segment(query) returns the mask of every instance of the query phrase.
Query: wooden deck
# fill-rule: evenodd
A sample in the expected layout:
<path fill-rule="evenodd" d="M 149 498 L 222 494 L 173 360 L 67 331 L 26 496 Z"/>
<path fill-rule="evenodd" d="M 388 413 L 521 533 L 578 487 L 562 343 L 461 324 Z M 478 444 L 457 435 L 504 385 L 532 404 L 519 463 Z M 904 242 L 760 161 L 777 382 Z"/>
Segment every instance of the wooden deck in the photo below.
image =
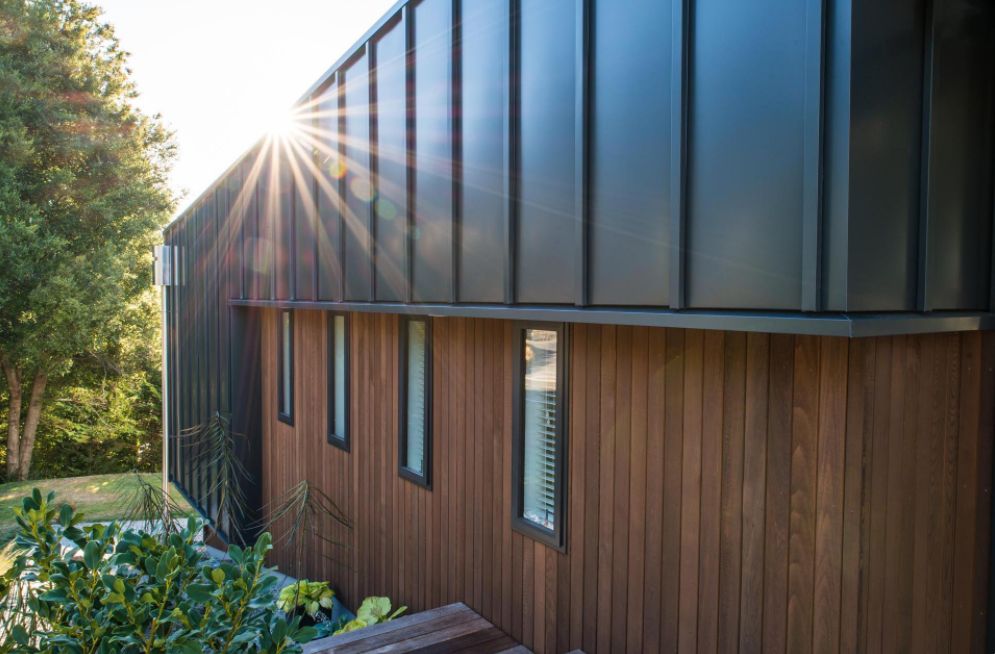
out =
<path fill-rule="evenodd" d="M 526 654 L 530 651 L 464 604 L 455 603 L 449 605 L 402 617 L 390 622 L 372 626 L 361 630 L 312 642 L 304 646 L 304 654 L 362 654 L 372 652 L 413 652 L 439 654 L 470 652 L 485 654 Z"/>

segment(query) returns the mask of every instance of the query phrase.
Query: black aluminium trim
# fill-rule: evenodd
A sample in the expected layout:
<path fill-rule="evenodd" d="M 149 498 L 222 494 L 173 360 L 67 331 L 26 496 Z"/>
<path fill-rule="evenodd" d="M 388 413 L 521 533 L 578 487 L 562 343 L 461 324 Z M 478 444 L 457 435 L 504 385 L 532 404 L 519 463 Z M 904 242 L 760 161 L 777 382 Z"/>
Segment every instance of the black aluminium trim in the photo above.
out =
<path fill-rule="evenodd" d="M 513 367 L 514 392 L 512 396 L 513 429 L 512 446 L 512 502 L 511 525 L 512 529 L 561 552 L 566 552 L 568 474 L 568 436 L 569 428 L 565 403 L 568 393 L 568 372 L 569 330 L 565 322 L 519 321 L 515 326 L 515 356 Z M 536 525 L 522 516 L 524 508 L 522 491 L 524 456 L 524 342 L 526 329 L 538 329 L 555 331 L 557 335 L 557 367 L 556 412 L 559 435 L 556 451 L 555 511 L 558 518 L 554 522 L 554 530 L 548 530 Z"/>
<path fill-rule="evenodd" d="M 507 201 L 504 262 L 505 270 L 504 303 L 508 305 L 514 304 L 517 291 L 518 227 L 520 212 L 520 161 L 521 141 L 520 137 L 521 57 L 521 0 L 509 0 L 508 61 L 507 100 L 505 152 L 505 196 Z"/>
<path fill-rule="evenodd" d="M 277 377 L 278 381 L 277 414 L 280 421 L 289 425 L 294 426 L 294 408 L 295 400 L 294 377 L 295 373 L 294 366 L 294 313 L 292 309 L 283 309 L 277 324 L 278 342 L 277 360 L 278 364 L 278 372 Z M 284 349 L 289 349 L 290 355 L 289 381 L 284 379 Z M 289 316 L 289 348 L 284 346 L 284 326 L 283 319 L 284 315 Z M 284 385 L 289 382 L 290 386 L 290 407 L 282 406 L 284 394 Z"/>
<path fill-rule="evenodd" d="M 347 452 L 351 450 L 350 430 L 351 426 L 350 415 L 350 364 L 351 322 L 349 313 L 341 311 L 326 312 L 326 354 L 327 396 L 326 400 L 327 410 L 326 440 L 330 444 Z M 340 436 L 334 432 L 335 382 L 334 370 L 335 318 L 342 316 L 344 324 L 344 404 L 344 433 Z"/>
<path fill-rule="evenodd" d="M 591 0 L 576 0 L 575 10 L 577 50 L 575 78 L 575 209 L 578 218 L 575 224 L 575 304 L 581 306 L 589 304 L 590 296 L 590 186 L 589 182 L 591 161 L 590 148 L 591 118 L 591 88 L 593 83 L 591 69 L 592 39 Z"/>
<path fill-rule="evenodd" d="M 640 326 L 850 337 L 848 338 L 967 331 L 995 330 L 995 314 L 984 312 L 884 313 L 800 313 L 782 312 L 675 310 L 646 308 L 576 307 L 568 305 L 436 304 L 366 303 L 360 302 L 304 302 L 231 299 L 228 304 L 235 306 L 330 311 L 347 311 L 427 316 L 484 318 L 544 322 L 567 322 Z"/>
<path fill-rule="evenodd" d="M 670 206 L 671 214 L 669 223 L 671 248 L 669 304 L 677 309 L 686 305 L 686 210 L 687 149 L 688 131 L 688 42 L 690 38 L 690 14 L 689 0 L 674 0 L 672 7 L 672 41 L 671 99 Z"/>
<path fill-rule="evenodd" d="M 432 410 L 434 377 L 433 372 L 432 321 L 430 316 L 423 314 L 410 314 L 402 317 L 400 322 L 398 350 L 398 454 L 397 469 L 400 477 L 431 491 L 432 474 L 433 446 L 432 428 L 433 424 Z M 403 464 L 407 453 L 407 382 L 408 328 L 411 322 L 420 322 L 425 323 L 425 383 L 424 448 L 424 474 L 419 475 Z"/>
<path fill-rule="evenodd" d="M 806 0 L 806 67 L 803 159 L 802 254 L 802 293 L 800 304 L 802 311 L 820 311 L 823 204 L 823 185 L 825 93 L 825 36 L 826 24 L 824 20 L 825 0 Z"/>

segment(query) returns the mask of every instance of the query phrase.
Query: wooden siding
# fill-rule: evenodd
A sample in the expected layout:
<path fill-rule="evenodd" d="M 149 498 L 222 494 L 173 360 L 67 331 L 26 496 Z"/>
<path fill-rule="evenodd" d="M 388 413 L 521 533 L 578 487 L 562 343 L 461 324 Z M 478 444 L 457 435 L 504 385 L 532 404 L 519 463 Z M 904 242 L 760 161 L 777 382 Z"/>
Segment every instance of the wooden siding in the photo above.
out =
<path fill-rule="evenodd" d="M 268 311 L 263 318 L 263 493 L 270 500 L 305 477 L 333 497 L 356 522 L 353 531 L 328 526 L 322 536 L 343 542 L 342 548 L 314 538 L 298 571 L 286 547 L 274 557 L 281 567 L 308 577 L 331 580 L 351 606 L 368 594 L 385 594 L 417 611 L 461 600 L 536 652 L 702 651 L 711 652 L 982 651 L 986 608 L 995 334 L 973 333 L 858 339 L 573 324 L 569 362 L 567 548 L 562 554 L 510 529 L 512 323 L 494 320 L 434 318 L 433 490 L 399 479 L 396 464 L 398 318 L 388 314 L 351 314 L 351 453 L 328 445 L 325 438 L 325 315 L 315 311 L 296 312 L 296 426 L 288 427 L 276 418 L 276 312 Z"/>

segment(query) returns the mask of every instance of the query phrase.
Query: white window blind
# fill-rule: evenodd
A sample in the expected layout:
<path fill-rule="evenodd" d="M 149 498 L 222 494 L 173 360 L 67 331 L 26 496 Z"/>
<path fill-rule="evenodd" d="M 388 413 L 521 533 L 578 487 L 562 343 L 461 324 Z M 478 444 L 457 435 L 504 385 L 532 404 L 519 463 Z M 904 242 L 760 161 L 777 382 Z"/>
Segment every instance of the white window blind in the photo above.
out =
<path fill-rule="evenodd" d="M 333 365 L 333 387 L 334 391 L 333 408 L 333 435 L 342 440 L 346 439 L 346 390 L 347 386 L 346 373 L 346 335 L 345 316 L 336 314 L 333 318 L 333 340 L 332 349 L 334 358 Z"/>
<path fill-rule="evenodd" d="M 528 329 L 525 332 L 524 362 L 525 372 L 523 429 L 524 433 L 522 502 L 523 518 L 551 531 L 555 528 L 557 517 L 556 513 L 557 457 L 559 433 L 557 418 L 557 331 Z"/>
<path fill-rule="evenodd" d="M 407 413 L 406 436 L 406 454 L 405 467 L 419 475 L 425 475 L 425 460 L 426 386 L 426 322 L 413 320 L 407 322 L 407 370 L 406 387 L 407 391 L 406 404 Z"/>
<path fill-rule="evenodd" d="M 283 311 L 281 316 L 281 384 L 280 413 L 289 417 L 292 413 L 292 320 L 290 311 Z"/>

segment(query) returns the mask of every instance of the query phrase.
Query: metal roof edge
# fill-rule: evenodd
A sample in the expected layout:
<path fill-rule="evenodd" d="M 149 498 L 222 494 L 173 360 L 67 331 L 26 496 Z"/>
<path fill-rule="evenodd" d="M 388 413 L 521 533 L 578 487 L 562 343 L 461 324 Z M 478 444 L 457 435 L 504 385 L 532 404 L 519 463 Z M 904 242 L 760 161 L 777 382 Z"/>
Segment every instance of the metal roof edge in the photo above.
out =
<path fill-rule="evenodd" d="M 228 302 L 233 306 L 311 310 L 343 310 L 363 312 L 564 322 L 701 329 L 830 336 L 850 338 L 995 329 L 995 314 L 983 312 L 885 313 L 816 313 L 786 312 L 675 310 L 638 307 L 583 307 L 548 305 L 452 304 L 417 304 L 233 299 Z"/>

